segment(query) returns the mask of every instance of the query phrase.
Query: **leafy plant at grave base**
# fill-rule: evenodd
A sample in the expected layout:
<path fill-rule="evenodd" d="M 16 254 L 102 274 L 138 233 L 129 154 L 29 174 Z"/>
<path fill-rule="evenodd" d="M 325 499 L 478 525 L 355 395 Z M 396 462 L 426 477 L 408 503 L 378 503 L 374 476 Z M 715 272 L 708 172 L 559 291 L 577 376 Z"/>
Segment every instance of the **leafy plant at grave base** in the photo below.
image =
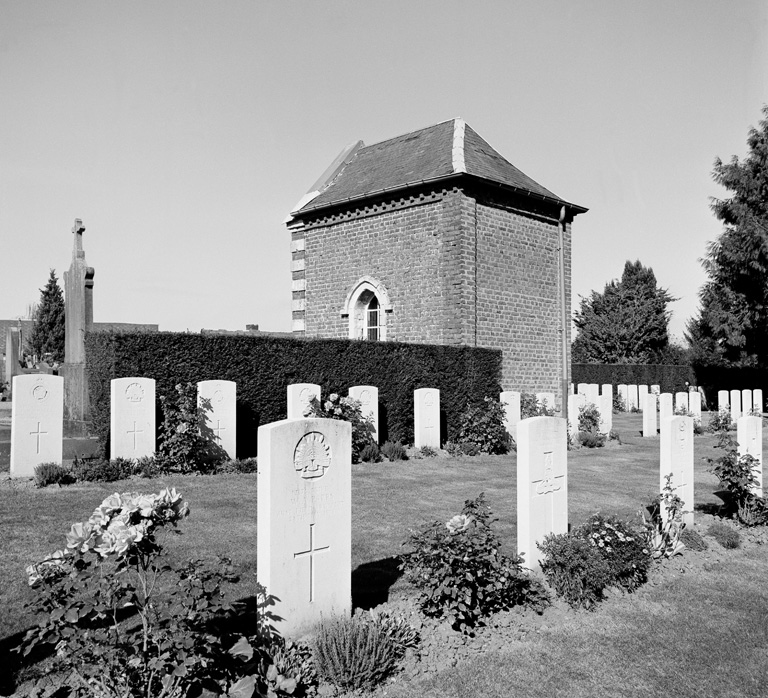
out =
<path fill-rule="evenodd" d="M 682 553 L 686 546 L 681 539 L 685 526 L 683 519 L 684 502 L 675 492 L 676 488 L 672 486 L 672 472 L 665 477 L 665 484 L 661 493 L 654 498 L 646 508 L 649 514 L 649 518 L 641 511 L 642 522 L 645 528 L 646 543 L 653 559 L 669 558 Z"/>
<path fill-rule="evenodd" d="M 578 440 L 581 445 L 588 448 L 596 448 L 605 446 L 606 437 L 605 435 L 598 433 L 582 431 L 578 433 Z"/>
<path fill-rule="evenodd" d="M 716 433 L 722 431 L 728 431 L 732 426 L 732 420 L 730 410 L 726 408 L 727 409 L 721 409 L 711 415 L 707 430 L 709 433 Z"/>
<path fill-rule="evenodd" d="M 41 488 L 50 485 L 65 485 L 75 482 L 75 478 L 70 470 L 57 463 L 49 462 L 41 463 L 34 468 L 34 482 L 36 487 Z"/>
<path fill-rule="evenodd" d="M 711 472 L 717 477 L 727 494 L 721 513 L 725 515 L 738 515 L 740 511 L 745 516 L 744 525 L 756 525 L 768 521 L 768 505 L 765 500 L 754 493 L 759 485 L 758 473 L 760 465 L 758 460 L 749 454 L 739 455 L 737 442 L 729 432 L 721 430 L 716 448 L 724 449 L 724 454 L 717 459 L 707 458 Z"/>
<path fill-rule="evenodd" d="M 161 469 L 156 459 L 152 456 L 143 456 L 134 462 L 133 467 L 134 473 L 143 478 L 152 479 L 161 475 Z"/>
<path fill-rule="evenodd" d="M 425 615 L 445 618 L 453 628 L 467 633 L 490 614 L 522 603 L 541 611 L 550 603 L 543 586 L 522 569 L 520 556 L 511 557 L 501 554 L 501 543 L 491 527 L 495 521 L 483 494 L 474 499 L 466 501 L 461 513 L 444 522 L 435 521 L 419 531 L 412 531 L 404 544 L 413 549 L 399 565 L 407 580 L 419 590 L 419 604 Z"/>
<path fill-rule="evenodd" d="M 614 412 L 626 412 L 626 404 L 624 400 L 618 391 L 613 393 L 612 402 L 612 408 Z"/>
<path fill-rule="evenodd" d="M 452 457 L 458 457 L 463 455 L 461 445 L 453 441 L 446 441 L 443 447 L 446 452 Z"/>
<path fill-rule="evenodd" d="M 554 408 L 548 408 L 546 403 L 539 401 L 535 394 L 522 392 L 520 397 L 521 403 L 521 419 L 524 419 L 537 416 L 554 416 Z"/>
<path fill-rule="evenodd" d="M 241 636 L 229 650 L 229 654 L 238 660 L 236 671 L 241 678 L 230 687 L 227 698 L 245 698 L 261 696 L 271 698 L 286 696 L 305 696 L 311 693 L 318 683 L 317 674 L 312 655 L 312 649 L 306 642 L 285 640 L 275 633 L 268 627 L 262 627 L 254 636 L 248 637 Z"/>
<path fill-rule="evenodd" d="M 629 592 L 634 591 L 647 581 L 647 573 L 650 563 L 650 558 L 641 532 L 637 531 L 630 525 L 614 516 L 595 513 L 583 524 L 576 529 L 573 534 L 588 541 L 604 559 L 608 566 L 611 586 L 618 586 Z"/>
<path fill-rule="evenodd" d="M 486 395 L 483 405 L 476 405 L 468 404 L 465 410 L 460 414 L 457 441 L 461 444 L 475 444 L 481 452 L 491 454 L 501 454 L 509 451 L 509 435 L 506 429 L 504 411 L 500 401 Z"/>
<path fill-rule="evenodd" d="M 437 457 L 438 453 L 438 449 L 428 445 L 424 445 L 418 449 L 418 453 L 419 457 L 426 458 L 430 458 Z"/>
<path fill-rule="evenodd" d="M 321 404 L 317 397 L 312 397 L 304 413 L 308 417 L 332 419 L 351 422 L 352 428 L 352 463 L 359 463 L 362 450 L 368 445 L 375 442 L 373 437 L 374 427 L 372 421 L 362 414 L 360 401 L 350 397 L 341 397 L 336 393 L 332 393 L 326 401 Z"/>
<path fill-rule="evenodd" d="M 407 460 L 407 451 L 404 445 L 398 441 L 397 442 L 387 441 L 381 448 L 381 453 L 391 462 L 402 460 Z"/>
<path fill-rule="evenodd" d="M 129 459 L 119 458 L 111 460 L 100 458 L 75 458 L 72 463 L 72 473 L 76 480 L 82 482 L 90 481 L 95 482 L 111 482 L 128 478 L 135 473 L 135 463 Z"/>
<path fill-rule="evenodd" d="M 611 430 L 608 435 L 608 440 L 611 441 L 615 441 L 620 445 L 621 445 L 621 441 L 620 434 L 614 430 Z"/>
<path fill-rule="evenodd" d="M 195 560 L 174 568 L 163 546 L 163 540 L 189 512 L 188 505 L 176 491 L 166 489 L 157 494 L 115 494 L 107 497 L 86 522 L 73 525 L 67 537 L 67 547 L 26 568 L 30 584 L 36 591 L 36 598 L 30 605 L 40 618 L 38 626 L 28 631 L 21 647 L 26 657 L 37 645 L 49 644 L 56 647 L 55 667 L 68 671 L 67 685 L 80 693 L 109 698 L 168 697 L 186 695 L 212 681 L 224 686 L 231 682 L 230 663 L 215 629 L 230 608 L 223 601 L 223 584 L 236 581 L 225 558 L 210 568 Z M 138 615 L 138 625 L 128 611 Z"/>
<path fill-rule="evenodd" d="M 721 546 L 727 549 L 734 549 L 740 547 L 741 542 L 740 533 L 730 526 L 720 521 L 715 521 L 708 527 L 707 531 L 708 535 L 712 536 Z"/>
<path fill-rule="evenodd" d="M 346 691 L 358 691 L 372 688 L 394 673 L 408 646 L 405 642 L 417 643 L 419 638 L 413 638 L 413 629 L 388 617 L 358 614 L 350 617 L 333 617 L 320 623 L 313 645 L 313 658 L 319 677 Z"/>
<path fill-rule="evenodd" d="M 160 403 L 163 414 L 163 420 L 159 433 L 159 446 L 156 459 L 163 471 L 184 473 L 212 471 L 227 456 L 221 447 L 216 443 L 214 433 L 207 425 L 206 413 L 212 409 L 209 399 L 198 402 L 197 386 L 190 382 L 176 384 L 172 393 L 160 397 Z"/>
<path fill-rule="evenodd" d="M 371 442 L 363 448 L 360 454 L 360 461 L 363 462 L 377 463 L 382 461 L 382 456 L 377 443 Z"/>
<path fill-rule="evenodd" d="M 592 609 L 602 600 L 603 592 L 611 580 L 609 565 L 597 548 L 581 537 L 565 533 L 547 535 L 542 542 L 537 545 L 544 555 L 540 563 L 542 571 L 548 583 L 558 596 L 562 598 L 574 608 Z"/>
<path fill-rule="evenodd" d="M 598 408 L 594 404 L 590 403 L 583 406 L 579 409 L 578 424 L 578 440 L 584 446 L 591 448 L 604 446 L 606 440 L 606 436 L 600 433 L 601 414 Z"/>

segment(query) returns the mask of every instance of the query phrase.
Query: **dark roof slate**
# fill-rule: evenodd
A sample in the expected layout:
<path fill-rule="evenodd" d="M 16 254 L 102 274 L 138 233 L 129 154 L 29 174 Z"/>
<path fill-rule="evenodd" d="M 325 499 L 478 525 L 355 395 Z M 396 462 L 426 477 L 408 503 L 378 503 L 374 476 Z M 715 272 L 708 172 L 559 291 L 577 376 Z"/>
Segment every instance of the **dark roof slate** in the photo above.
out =
<path fill-rule="evenodd" d="M 568 203 L 529 177 L 505 159 L 472 129 L 459 120 L 453 119 L 368 146 L 350 147 L 347 158 L 328 181 L 318 183 L 317 190 L 306 194 L 293 214 L 307 213 L 351 200 L 365 199 L 382 192 L 423 182 L 468 174 L 476 177 L 561 203 Z M 463 138 L 455 136 L 463 131 Z M 579 211 L 587 210 L 575 205 Z"/>

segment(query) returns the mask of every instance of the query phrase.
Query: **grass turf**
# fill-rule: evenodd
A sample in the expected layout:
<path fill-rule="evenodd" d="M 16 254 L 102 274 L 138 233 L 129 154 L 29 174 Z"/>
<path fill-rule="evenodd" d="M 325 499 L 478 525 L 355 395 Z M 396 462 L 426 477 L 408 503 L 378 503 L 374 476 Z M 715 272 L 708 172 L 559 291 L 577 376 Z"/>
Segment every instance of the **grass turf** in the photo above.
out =
<path fill-rule="evenodd" d="M 218 553 L 230 557 L 244 580 L 233 589 L 233 598 L 249 598 L 255 590 L 256 528 L 256 477 L 252 475 L 184 476 L 105 484 L 90 483 L 37 490 L 6 481 L 0 489 L 0 603 L 5 612 L 0 617 L 0 637 L 7 640 L 32 622 L 22 606 L 29 597 L 23 567 L 62 546 L 65 533 L 73 522 L 86 519 L 103 497 L 115 491 L 138 490 L 149 492 L 174 485 L 190 503 L 193 514 L 181 525 L 184 535 L 172 540 L 174 555 L 179 560 L 192 556 L 212 560 Z M 441 458 L 353 466 L 353 593 L 358 604 L 371 605 L 385 599 L 391 585 L 399 589 L 393 558 L 401 553 L 407 531 L 434 519 L 446 520 L 460 509 L 464 501 L 484 492 L 499 521 L 496 527 L 509 553 L 515 550 L 515 453 L 503 457 Z M 638 512 L 658 491 L 659 438 L 640 437 L 641 416 L 616 414 L 614 428 L 621 434 L 623 446 L 600 449 L 585 449 L 569 452 L 569 520 L 576 525 L 597 510 L 609 512 L 637 521 Z M 606 622 L 605 627 L 586 615 L 573 627 L 559 627 L 537 644 L 524 647 L 524 656 L 530 655 L 528 687 L 536 661 L 555 682 L 569 674 L 575 682 L 584 673 L 585 691 L 599 673 L 599 666 L 623 665 L 607 648 L 621 645 L 600 638 L 615 625 L 618 638 L 630 627 L 656 627 L 652 637 L 643 632 L 640 648 L 664 630 L 651 605 L 634 609 L 637 617 Z M 741 602 L 745 575 L 729 568 L 722 570 L 720 583 L 737 588 L 738 609 L 709 629 L 713 615 L 710 588 L 692 589 L 670 599 L 682 627 L 708 627 L 709 644 L 698 643 L 691 652 L 724 653 L 734 642 L 728 619 L 743 627 L 745 611 L 753 605 Z M 695 468 L 696 508 L 704 511 L 714 509 L 720 501 L 713 493 L 718 484 L 701 458 L 717 454 L 711 435 L 696 436 Z M 654 651 L 637 665 L 649 676 L 656 674 L 655 662 L 673 673 L 675 650 Z M 508 689 L 515 685 L 507 657 L 483 659 L 496 667 L 491 673 Z M 548 659 L 568 655 L 569 651 L 588 664 L 583 671 L 572 661 L 570 674 L 553 673 Z M 763 641 L 759 626 L 748 625 L 750 637 Z M 753 593 L 756 604 L 764 614 L 768 604 Z M 455 695 L 486 695 L 485 690 L 475 690 Z M 604 692 L 581 692 L 574 695 L 612 695 Z M 558 695 L 554 691 L 519 695 Z M 763 655 L 759 667 L 768 663 Z M 641 652 L 634 646 L 625 651 Z"/>

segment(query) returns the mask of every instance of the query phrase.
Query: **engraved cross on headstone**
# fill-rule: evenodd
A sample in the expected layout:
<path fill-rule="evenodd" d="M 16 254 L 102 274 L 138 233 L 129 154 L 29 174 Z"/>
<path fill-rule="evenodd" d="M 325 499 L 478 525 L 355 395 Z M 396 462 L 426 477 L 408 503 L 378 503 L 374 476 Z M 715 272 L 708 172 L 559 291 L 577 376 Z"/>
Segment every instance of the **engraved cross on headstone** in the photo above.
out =
<path fill-rule="evenodd" d="M 127 429 L 127 433 L 133 435 L 133 447 L 135 451 L 137 447 L 137 433 L 144 433 L 143 430 L 137 430 L 137 421 L 134 421 L 133 426 L 133 431 Z"/>
<path fill-rule="evenodd" d="M 46 431 L 41 431 L 41 424 L 38 420 L 37 425 L 37 431 L 30 432 L 30 435 L 36 436 L 36 453 L 39 454 L 40 452 L 40 436 L 49 433 Z"/>
<path fill-rule="evenodd" d="M 217 419 L 217 426 L 211 430 L 215 433 L 215 438 L 220 441 L 221 437 L 219 432 L 222 431 L 226 430 L 226 427 L 222 427 L 221 424 L 220 419 Z"/>
<path fill-rule="evenodd" d="M 314 547 L 314 524 L 309 524 L 309 549 L 307 550 L 294 553 L 294 559 L 306 556 L 309 556 L 309 602 L 314 601 L 314 585 L 315 581 L 314 572 L 314 555 L 321 552 L 328 551 L 331 546 Z"/>

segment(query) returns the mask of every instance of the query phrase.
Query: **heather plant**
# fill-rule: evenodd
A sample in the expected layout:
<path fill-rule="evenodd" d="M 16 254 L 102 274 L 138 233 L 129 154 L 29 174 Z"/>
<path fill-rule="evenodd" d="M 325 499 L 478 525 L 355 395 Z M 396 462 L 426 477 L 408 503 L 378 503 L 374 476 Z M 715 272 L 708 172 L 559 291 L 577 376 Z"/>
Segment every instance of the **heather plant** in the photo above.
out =
<path fill-rule="evenodd" d="M 419 531 L 412 531 L 405 544 L 413 550 L 404 557 L 400 567 L 408 581 L 418 589 L 420 606 L 425 615 L 443 618 L 455 629 L 468 632 L 490 614 L 520 604 L 525 604 L 541 609 L 549 602 L 540 584 L 522 569 L 520 556 L 509 557 L 502 553 L 500 540 L 492 529 L 494 519 L 482 493 L 474 500 L 467 500 L 461 512 L 446 522 L 435 521 Z"/>
<path fill-rule="evenodd" d="M 646 508 L 649 515 L 648 519 L 643 511 L 641 513 L 645 534 L 646 545 L 653 559 L 669 558 L 682 553 L 686 546 L 682 539 L 682 534 L 685 528 L 683 517 L 684 512 L 683 508 L 685 503 L 675 492 L 676 488 L 671 485 L 672 473 L 665 477 L 665 484 L 660 494 L 656 496 Z"/>
<path fill-rule="evenodd" d="M 106 498 L 86 522 L 74 524 L 66 537 L 66 547 L 27 568 L 29 583 L 37 593 L 31 606 L 40 618 L 38 625 L 27 633 L 22 646 L 26 656 L 38 645 L 48 644 L 56 647 L 56 666 L 66 671 L 68 686 L 79 694 L 113 698 L 168 698 L 185 695 L 212 679 L 225 680 L 226 657 L 220 640 L 210 631 L 228 608 L 223 602 L 222 584 L 233 579 L 226 559 L 210 569 L 195 560 L 176 568 L 169 563 L 162 541 L 190 511 L 187 504 L 175 490 L 166 489 L 157 494 L 115 494 Z M 134 622 L 131 614 L 138 616 L 138 624 Z"/>
<path fill-rule="evenodd" d="M 360 454 L 360 462 L 376 463 L 382 461 L 382 457 L 381 452 L 378 446 L 375 442 L 371 442 L 363 448 Z"/>
<path fill-rule="evenodd" d="M 342 397 L 335 393 L 331 393 L 326 401 L 322 402 L 316 397 L 312 397 L 304 413 L 306 417 L 334 419 L 350 422 L 352 427 L 352 463 L 360 462 L 360 456 L 364 448 L 370 444 L 375 442 L 373 437 L 374 427 L 372 421 L 362 414 L 360 401 L 350 397 Z"/>
<path fill-rule="evenodd" d="M 708 535 L 712 536 L 721 546 L 727 549 L 734 549 L 740 547 L 741 540 L 739 532 L 727 524 L 720 521 L 715 521 L 708 527 L 707 531 Z"/>
<path fill-rule="evenodd" d="M 159 432 L 159 446 L 156 458 L 162 470 L 169 472 L 189 473 L 194 472 L 209 472 L 215 469 L 216 464 L 224 460 L 227 455 L 216 441 L 213 431 L 207 424 L 206 414 L 212 410 L 210 400 L 198 400 L 197 388 L 194 383 L 177 384 L 169 395 L 160 397 L 163 419 Z"/>
<path fill-rule="evenodd" d="M 382 455 L 392 462 L 400 460 L 407 460 L 407 451 L 404 445 L 398 441 L 396 442 L 386 441 L 381 448 Z"/>
<path fill-rule="evenodd" d="M 418 449 L 418 453 L 419 457 L 426 458 L 432 458 L 438 456 L 438 450 L 433 447 L 428 445 L 424 445 Z"/>
<path fill-rule="evenodd" d="M 41 463 L 34 468 L 34 482 L 36 487 L 40 488 L 52 485 L 65 485 L 75 482 L 75 478 L 70 470 L 57 463 L 49 462 Z"/>
<path fill-rule="evenodd" d="M 350 618 L 336 617 L 325 619 L 319 625 L 312 649 L 315 666 L 319 677 L 328 681 L 344 691 L 357 691 L 370 689 L 380 683 L 396 670 L 406 648 L 398 640 L 397 626 L 357 614 Z"/>
<path fill-rule="evenodd" d="M 509 449 L 509 436 L 504 423 L 505 417 L 501 401 L 485 396 L 483 405 L 474 405 L 468 404 L 465 410 L 460 414 L 457 441 L 461 444 L 475 444 L 480 452 L 491 454 L 499 454 L 506 453 Z"/>

